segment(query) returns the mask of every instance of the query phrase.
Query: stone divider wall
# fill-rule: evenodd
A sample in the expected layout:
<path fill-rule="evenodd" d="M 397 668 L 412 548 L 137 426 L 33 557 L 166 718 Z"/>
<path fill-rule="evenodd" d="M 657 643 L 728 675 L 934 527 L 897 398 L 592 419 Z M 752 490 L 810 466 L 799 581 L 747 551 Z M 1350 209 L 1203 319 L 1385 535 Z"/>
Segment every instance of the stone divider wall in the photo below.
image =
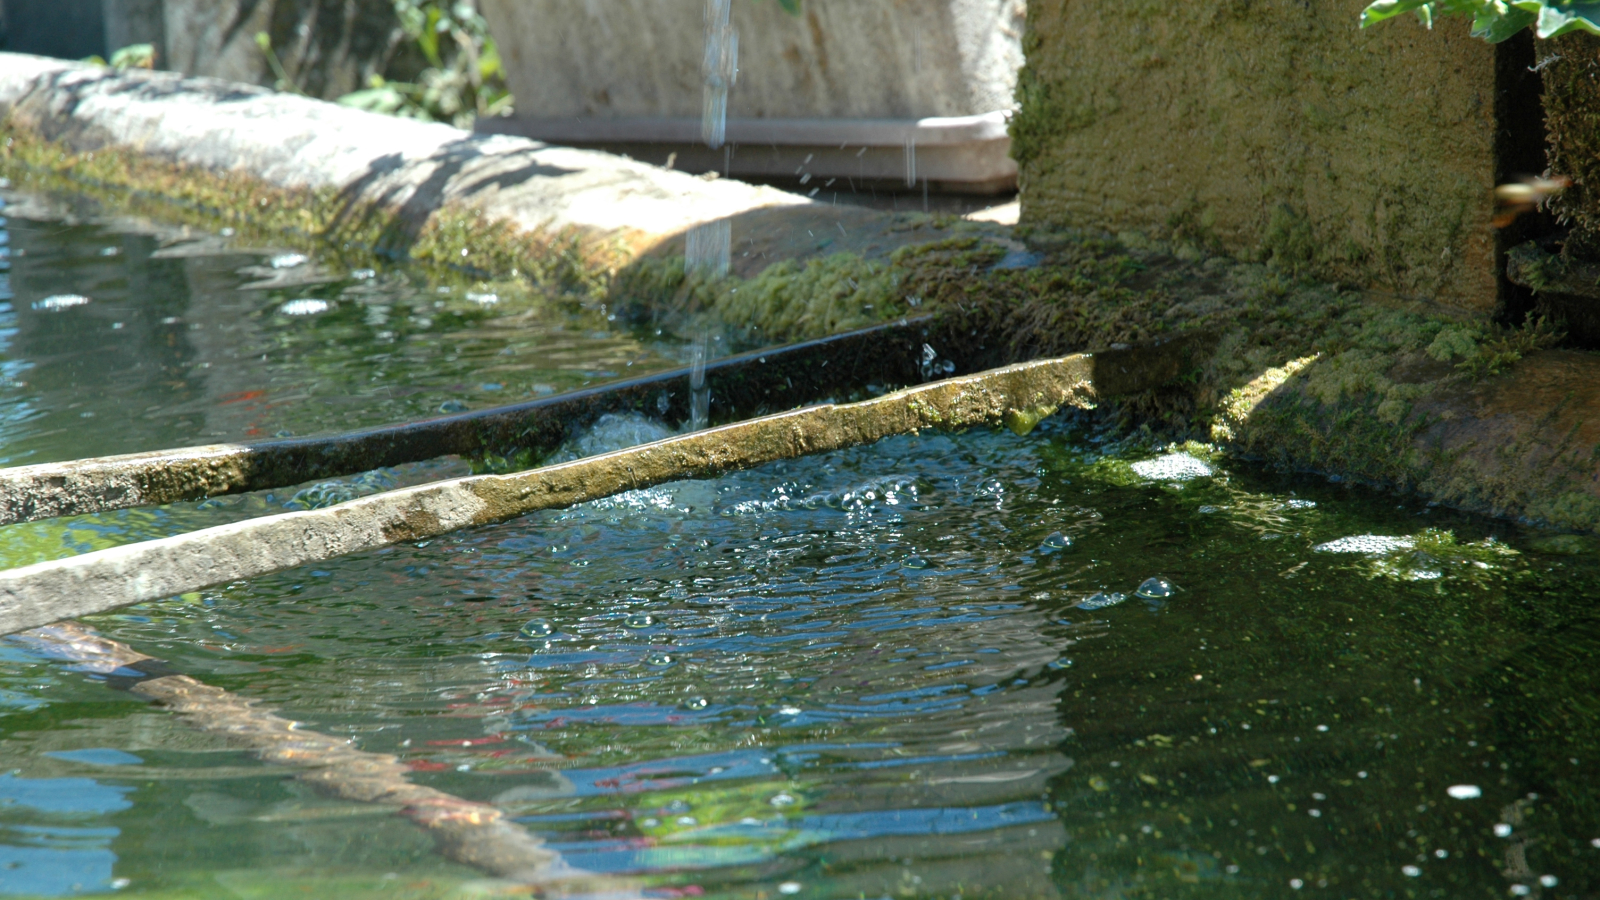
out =
<path fill-rule="evenodd" d="M 1428 298 L 1487 318 L 1497 304 L 1496 240 L 1490 224 L 1496 172 L 1496 47 L 1469 36 L 1467 24 L 1452 17 L 1427 30 L 1409 16 L 1368 30 L 1358 28 L 1364 0 L 1263 0 L 1217 3 L 1032 1 L 1028 11 L 1027 63 L 1020 77 L 1020 110 L 1013 126 L 1013 151 L 1020 165 L 1024 224 L 1134 230 L 1314 274 L 1318 277 L 1411 298 Z"/>

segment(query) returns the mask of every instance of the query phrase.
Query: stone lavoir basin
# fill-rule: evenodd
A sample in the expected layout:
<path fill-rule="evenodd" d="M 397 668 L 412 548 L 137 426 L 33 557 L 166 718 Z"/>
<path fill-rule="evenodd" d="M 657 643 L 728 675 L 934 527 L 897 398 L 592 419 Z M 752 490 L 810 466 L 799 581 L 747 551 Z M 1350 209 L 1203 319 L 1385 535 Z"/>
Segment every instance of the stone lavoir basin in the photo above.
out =
<path fill-rule="evenodd" d="M 188 898 L 610 896 L 693 897 L 1585 897 L 1600 889 L 1600 622 L 1593 611 L 1600 566 L 1592 538 L 1535 531 L 1384 492 L 1262 470 L 1191 447 L 1139 446 L 1063 412 L 1023 437 L 1001 429 L 903 436 L 700 481 L 682 481 L 210 588 L 0 642 L 0 895 Z M 681 364 L 685 349 L 535 296 L 489 295 L 396 272 L 345 271 L 288 253 L 233 247 L 224 238 L 68 220 L 39 200 L 11 195 L 0 368 L 0 457 L 9 465 L 383 424 L 561 392 Z M 0 527 L 0 564 L 11 567 L 469 473 L 471 462 L 449 457 L 299 487 Z M 603 417 L 556 453 L 566 459 L 662 438 L 683 425 L 635 415 Z"/>

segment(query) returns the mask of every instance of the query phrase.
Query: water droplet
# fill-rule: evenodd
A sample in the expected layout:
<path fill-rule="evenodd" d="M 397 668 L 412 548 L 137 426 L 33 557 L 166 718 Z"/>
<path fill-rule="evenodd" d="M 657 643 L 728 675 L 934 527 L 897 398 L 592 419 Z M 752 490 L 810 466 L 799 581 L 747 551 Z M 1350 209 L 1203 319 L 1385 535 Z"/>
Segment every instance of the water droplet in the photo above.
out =
<path fill-rule="evenodd" d="M 1135 593 L 1139 597 L 1145 599 L 1166 599 L 1172 596 L 1175 590 L 1174 586 L 1164 578 L 1158 577 L 1150 577 L 1140 584 Z"/>
<path fill-rule="evenodd" d="M 1057 531 L 1046 537 L 1042 543 L 1040 549 L 1043 552 L 1052 552 L 1067 549 L 1071 547 L 1073 542 L 1071 538 L 1061 532 Z"/>
<path fill-rule="evenodd" d="M 1511 825 L 1504 823 L 1498 823 L 1493 826 L 1493 832 L 1496 837 L 1503 838 L 1507 838 L 1512 834 L 1513 830 Z"/>
<path fill-rule="evenodd" d="M 640 821 L 640 827 L 653 828 L 660 825 L 659 819 L 653 818 L 646 818 Z"/>
<path fill-rule="evenodd" d="M 778 807 L 784 807 L 792 805 L 796 802 L 796 798 L 785 792 L 775 795 L 770 801 L 771 805 Z"/>
<path fill-rule="evenodd" d="M 453 413 L 466 411 L 469 407 L 464 402 L 457 400 L 450 400 L 441 404 L 438 410 L 442 413 Z"/>
<path fill-rule="evenodd" d="M 62 294 L 47 297 L 32 304 L 32 309 L 56 312 L 66 309 L 90 303 L 90 299 L 85 296 L 76 294 Z"/>
<path fill-rule="evenodd" d="M 1120 604 L 1126 599 L 1126 595 L 1116 592 L 1107 593 L 1103 592 L 1098 592 L 1076 604 L 1077 608 L 1085 610 L 1097 610 Z"/>
<path fill-rule="evenodd" d="M 1402 873 L 1409 877 L 1418 877 L 1421 875 L 1421 871 L 1419 867 L 1412 865 L 1406 865 L 1401 868 Z"/>
<path fill-rule="evenodd" d="M 1434 851 L 1435 858 L 1444 859 L 1449 857 L 1449 852 L 1446 850 L 1441 848 Z"/>
<path fill-rule="evenodd" d="M 540 618 L 535 618 L 523 624 L 519 630 L 519 635 L 526 638 L 534 638 L 547 636 L 555 632 L 555 627 L 548 619 Z"/>
<path fill-rule="evenodd" d="M 647 663 L 652 666 L 662 667 L 671 665 L 673 661 L 673 657 L 665 653 L 658 653 L 652 655 L 647 659 Z"/>
<path fill-rule="evenodd" d="M 1481 788 L 1475 785 L 1460 784 L 1451 786 L 1447 788 L 1447 794 L 1451 797 L 1457 799 L 1476 799 L 1482 796 L 1482 792 Z"/>
<path fill-rule="evenodd" d="M 1320 818 L 1322 814 L 1320 810 L 1312 808 L 1308 810 L 1308 814 L 1312 817 L 1316 818 Z"/>
<path fill-rule="evenodd" d="M 654 622 L 653 617 L 646 613 L 639 612 L 629 614 L 625 620 L 626 627 L 634 629 L 641 629 L 650 627 Z"/>
<path fill-rule="evenodd" d="M 926 559 L 917 556 L 913 556 L 905 559 L 903 563 L 903 567 L 908 569 L 921 570 L 929 568 L 930 564 Z"/>

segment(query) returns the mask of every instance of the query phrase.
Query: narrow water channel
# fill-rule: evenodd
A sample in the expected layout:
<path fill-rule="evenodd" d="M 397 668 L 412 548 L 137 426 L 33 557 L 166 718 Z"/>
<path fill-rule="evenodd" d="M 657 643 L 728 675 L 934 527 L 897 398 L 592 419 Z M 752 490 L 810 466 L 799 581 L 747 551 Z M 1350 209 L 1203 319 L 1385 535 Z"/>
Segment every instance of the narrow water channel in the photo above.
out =
<path fill-rule="evenodd" d="M 1600 559 L 1594 542 L 1451 513 L 1402 496 L 1161 450 L 1130 450 L 1063 418 L 1033 432 L 909 437 L 700 482 L 680 483 L 133 608 L 91 621 L 104 634 L 368 751 L 399 754 L 419 783 L 500 806 L 579 869 L 631 877 L 659 897 L 1585 897 L 1600 889 Z M 11 217 L 8 305 L 0 334 L 0 458 L 12 464 L 403 420 L 453 404 L 484 405 L 668 365 L 671 352 L 547 300 L 477 297 L 392 275 L 320 271 L 316 264 L 108 226 Z M 321 799 L 301 782 L 74 667 L 12 641 L 0 643 L 0 894 L 280 898 L 514 896 L 478 872 L 439 859 L 425 835 L 389 810 Z M 0 564 L 13 565 L 466 469 L 449 460 L 322 487 L 0 529 Z M 607 419 L 576 453 L 665 432 L 664 423 Z"/>

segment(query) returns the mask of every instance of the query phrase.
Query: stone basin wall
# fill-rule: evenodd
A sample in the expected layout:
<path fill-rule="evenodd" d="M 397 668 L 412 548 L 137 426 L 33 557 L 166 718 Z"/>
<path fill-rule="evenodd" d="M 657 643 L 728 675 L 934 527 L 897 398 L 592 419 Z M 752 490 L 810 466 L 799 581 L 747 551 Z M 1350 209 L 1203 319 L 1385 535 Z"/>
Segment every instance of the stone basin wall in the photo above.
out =
<path fill-rule="evenodd" d="M 1431 32 L 1408 16 L 1365 31 L 1357 27 L 1364 0 L 1265 0 L 1198 3 L 1032 0 L 1013 138 L 1022 187 L 1024 224 L 1132 230 L 1277 264 L 1330 280 L 1410 298 L 1427 298 L 1476 315 L 1490 315 L 1497 303 L 1496 237 L 1490 224 L 1495 177 L 1496 47 L 1470 37 L 1464 20 L 1441 20 Z"/>

